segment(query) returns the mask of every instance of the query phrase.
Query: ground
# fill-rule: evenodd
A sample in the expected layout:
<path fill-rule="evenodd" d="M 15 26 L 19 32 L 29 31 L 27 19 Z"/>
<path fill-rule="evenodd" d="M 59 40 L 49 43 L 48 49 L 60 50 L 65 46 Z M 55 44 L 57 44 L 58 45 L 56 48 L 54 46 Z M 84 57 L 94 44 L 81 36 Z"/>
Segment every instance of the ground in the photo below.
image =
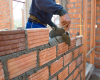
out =
<path fill-rule="evenodd" d="M 94 73 L 93 71 L 92 75 L 89 80 L 100 80 L 100 69 L 96 69 L 95 67 Z"/>

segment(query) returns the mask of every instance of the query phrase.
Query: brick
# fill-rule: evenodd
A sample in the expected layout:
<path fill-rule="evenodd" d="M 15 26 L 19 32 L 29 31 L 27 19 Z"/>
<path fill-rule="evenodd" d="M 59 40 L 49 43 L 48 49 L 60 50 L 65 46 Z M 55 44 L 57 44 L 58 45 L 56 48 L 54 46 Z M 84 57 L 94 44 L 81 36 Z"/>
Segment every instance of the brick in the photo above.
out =
<path fill-rule="evenodd" d="M 81 12 L 81 10 L 82 9 L 78 8 L 77 7 L 76 12 Z"/>
<path fill-rule="evenodd" d="M 83 62 L 79 67 L 79 73 L 82 69 L 83 71 Z"/>
<path fill-rule="evenodd" d="M 87 4 L 87 6 L 91 6 L 91 1 L 88 1 Z"/>
<path fill-rule="evenodd" d="M 54 47 L 43 50 L 39 52 L 39 63 L 40 61 L 39 65 L 41 66 L 56 58 L 56 46 Z"/>
<path fill-rule="evenodd" d="M 100 47 L 96 47 L 95 51 L 98 52 L 100 52 Z"/>
<path fill-rule="evenodd" d="M 74 9 L 69 9 L 69 13 L 75 13 L 76 12 L 76 8 L 72 8 Z"/>
<path fill-rule="evenodd" d="M 76 37 L 77 35 L 76 34 L 72 34 L 72 38 Z"/>
<path fill-rule="evenodd" d="M 35 73 L 30 76 L 29 75 L 29 80 L 48 80 L 49 76 L 49 71 L 48 67 L 46 67 L 42 69 Z"/>
<path fill-rule="evenodd" d="M 71 19 L 71 23 L 77 23 L 77 19 Z"/>
<path fill-rule="evenodd" d="M 0 80 L 5 80 L 4 76 L 4 72 L 2 63 L 0 61 Z"/>
<path fill-rule="evenodd" d="M 97 35 L 100 35 L 100 30 L 97 30 Z"/>
<path fill-rule="evenodd" d="M 41 28 L 37 29 L 29 29 L 27 30 L 28 36 L 27 40 L 28 42 L 28 49 L 40 46 L 48 43 L 49 41 L 49 29 L 45 28 Z M 34 36 L 34 37 L 33 38 L 33 36 Z"/>
<path fill-rule="evenodd" d="M 77 14 L 73 14 L 73 18 L 80 18 L 80 14 L 79 13 Z"/>
<path fill-rule="evenodd" d="M 81 56 L 77 58 L 76 61 L 77 67 L 82 61 L 82 56 Z"/>
<path fill-rule="evenodd" d="M 96 12 L 96 17 L 100 17 L 100 12 Z"/>
<path fill-rule="evenodd" d="M 97 18 L 97 23 L 100 23 L 100 18 Z"/>
<path fill-rule="evenodd" d="M 90 12 L 91 12 L 91 7 L 87 7 L 87 11 Z"/>
<path fill-rule="evenodd" d="M 100 36 L 95 36 L 95 40 L 100 40 Z"/>
<path fill-rule="evenodd" d="M 23 30 L 10 30 L 6 31 L 0 31 L 0 36 L 9 35 L 20 34 L 24 34 L 26 32 Z"/>
<path fill-rule="evenodd" d="M 87 40 L 91 39 L 90 38 L 90 35 L 87 35 Z"/>
<path fill-rule="evenodd" d="M 37 59 L 37 54 L 36 53 L 38 52 L 35 51 L 33 52 L 32 52 L 28 54 L 23 55 L 17 58 L 13 58 L 8 60 L 7 63 L 8 70 L 9 74 L 9 79 L 11 79 L 18 76 L 31 69 L 36 67 L 37 63 L 36 61 Z"/>
<path fill-rule="evenodd" d="M 91 13 L 87 13 L 87 17 L 91 17 Z"/>
<path fill-rule="evenodd" d="M 76 79 L 76 80 L 80 80 L 80 73 L 77 78 Z"/>
<path fill-rule="evenodd" d="M 78 74 L 78 67 L 73 74 L 73 79 L 75 79 Z"/>
<path fill-rule="evenodd" d="M 79 3 L 75 3 L 75 7 L 81 7 L 81 2 L 77 2 Z"/>
<path fill-rule="evenodd" d="M 87 45 L 90 45 L 90 41 L 87 41 Z"/>
<path fill-rule="evenodd" d="M 82 44 L 82 37 L 81 36 L 77 36 L 76 39 L 76 46 L 78 46 Z"/>
<path fill-rule="evenodd" d="M 58 74 L 58 79 L 60 80 L 64 80 L 68 75 L 68 67 L 66 67 L 63 71 Z"/>
<path fill-rule="evenodd" d="M 65 5 L 68 7 L 66 8 L 72 8 L 73 7 L 73 3 Z"/>
<path fill-rule="evenodd" d="M 69 46 L 68 50 L 70 50 L 74 48 L 75 46 L 75 38 L 71 38 L 70 46 Z"/>
<path fill-rule="evenodd" d="M 50 80 L 57 80 L 57 76 L 56 76 L 52 79 Z"/>
<path fill-rule="evenodd" d="M 75 29 L 70 29 L 70 33 L 77 33 L 77 30 Z"/>
<path fill-rule="evenodd" d="M 80 49 L 80 53 L 78 54 L 82 54 L 83 52 L 83 46 L 81 46 Z"/>
<path fill-rule="evenodd" d="M 100 65 L 99 64 L 95 64 L 95 68 L 100 69 Z"/>
<path fill-rule="evenodd" d="M 59 55 L 63 54 L 68 51 L 68 45 L 64 42 L 59 44 L 58 43 L 58 47 L 57 56 L 61 56 Z"/>
<path fill-rule="evenodd" d="M 64 56 L 64 66 L 65 66 L 70 62 L 72 61 L 72 52 L 67 54 Z"/>
<path fill-rule="evenodd" d="M 87 45 L 87 51 L 91 50 L 90 49 L 89 45 L 88 47 Z"/>
<path fill-rule="evenodd" d="M 69 17 L 72 18 L 73 18 L 73 14 L 69 14 Z"/>
<path fill-rule="evenodd" d="M 100 64 L 100 59 L 94 59 L 94 62 L 98 64 Z"/>
<path fill-rule="evenodd" d="M 100 42 L 96 42 L 96 46 L 100 46 Z"/>
<path fill-rule="evenodd" d="M 82 80 L 83 80 L 84 76 L 83 73 L 84 69 L 81 73 L 81 76 Z"/>
<path fill-rule="evenodd" d="M 73 80 L 73 74 L 67 79 L 68 80 Z"/>
<path fill-rule="evenodd" d="M 100 53 L 96 53 L 93 55 L 97 58 L 100 58 Z"/>
<path fill-rule="evenodd" d="M 77 0 L 70 0 L 70 2 L 77 2 Z"/>
<path fill-rule="evenodd" d="M 91 24 L 87 24 L 87 28 L 90 28 L 91 26 Z"/>
<path fill-rule="evenodd" d="M 87 20 L 87 23 L 91 23 L 91 19 L 89 17 Z"/>
<path fill-rule="evenodd" d="M 97 6 L 96 9 L 98 11 L 100 11 L 100 6 Z"/>
<path fill-rule="evenodd" d="M 79 53 L 79 48 L 78 48 L 74 50 L 73 53 L 73 59 L 77 57 Z"/>
<path fill-rule="evenodd" d="M 74 24 L 74 28 L 80 28 L 80 24 Z"/>
<path fill-rule="evenodd" d="M 76 67 L 76 62 L 74 60 L 69 66 L 69 75 Z"/>
<path fill-rule="evenodd" d="M 100 24 L 97 24 L 97 29 L 100 29 Z"/>
<path fill-rule="evenodd" d="M 96 1 L 96 5 L 100 5 L 100 1 L 98 0 Z"/>
<path fill-rule="evenodd" d="M 61 59 L 57 60 L 53 63 L 52 63 L 50 68 L 51 76 L 52 76 L 57 72 L 63 67 L 63 58 L 59 58 Z"/>

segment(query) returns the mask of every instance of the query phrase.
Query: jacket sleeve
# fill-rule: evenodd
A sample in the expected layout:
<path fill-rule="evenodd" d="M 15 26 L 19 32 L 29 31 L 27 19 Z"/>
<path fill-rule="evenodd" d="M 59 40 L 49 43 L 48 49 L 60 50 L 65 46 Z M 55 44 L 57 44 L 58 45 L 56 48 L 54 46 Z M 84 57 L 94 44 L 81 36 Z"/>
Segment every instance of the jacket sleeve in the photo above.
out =
<path fill-rule="evenodd" d="M 60 11 L 59 10 L 63 8 L 61 5 L 57 4 L 56 3 L 54 0 L 35 0 L 35 3 L 39 9 L 52 14 L 56 14 Z"/>

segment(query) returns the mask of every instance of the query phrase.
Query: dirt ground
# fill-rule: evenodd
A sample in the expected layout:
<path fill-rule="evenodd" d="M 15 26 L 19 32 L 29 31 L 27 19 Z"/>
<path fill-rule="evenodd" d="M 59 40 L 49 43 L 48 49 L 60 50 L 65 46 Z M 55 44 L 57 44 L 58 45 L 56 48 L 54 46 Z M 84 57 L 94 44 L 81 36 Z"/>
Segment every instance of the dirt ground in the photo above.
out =
<path fill-rule="evenodd" d="M 98 78 L 94 73 L 90 78 L 89 80 L 100 80 L 99 76 Z"/>
<path fill-rule="evenodd" d="M 92 75 L 89 80 L 100 80 L 100 69 L 96 69 L 95 67 L 93 74 L 92 72 Z"/>

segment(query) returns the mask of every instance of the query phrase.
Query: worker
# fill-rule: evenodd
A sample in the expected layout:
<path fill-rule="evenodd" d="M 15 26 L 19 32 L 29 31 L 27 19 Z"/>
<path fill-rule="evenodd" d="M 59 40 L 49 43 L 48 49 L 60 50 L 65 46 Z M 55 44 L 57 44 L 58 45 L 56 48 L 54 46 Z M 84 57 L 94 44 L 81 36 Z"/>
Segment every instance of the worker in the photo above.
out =
<path fill-rule="evenodd" d="M 55 29 L 56 31 L 57 27 L 51 20 L 52 16 L 55 15 L 59 15 L 61 18 L 61 22 L 62 26 L 67 30 L 65 31 L 68 31 L 70 26 L 71 22 L 70 18 L 67 12 L 61 5 L 57 4 L 56 4 L 55 0 L 32 0 L 32 3 L 30 9 L 30 14 L 29 12 L 30 15 L 28 19 L 27 26 L 26 24 L 26 29 L 31 28 L 47 28 L 47 24 L 51 26 L 51 28 Z"/>

